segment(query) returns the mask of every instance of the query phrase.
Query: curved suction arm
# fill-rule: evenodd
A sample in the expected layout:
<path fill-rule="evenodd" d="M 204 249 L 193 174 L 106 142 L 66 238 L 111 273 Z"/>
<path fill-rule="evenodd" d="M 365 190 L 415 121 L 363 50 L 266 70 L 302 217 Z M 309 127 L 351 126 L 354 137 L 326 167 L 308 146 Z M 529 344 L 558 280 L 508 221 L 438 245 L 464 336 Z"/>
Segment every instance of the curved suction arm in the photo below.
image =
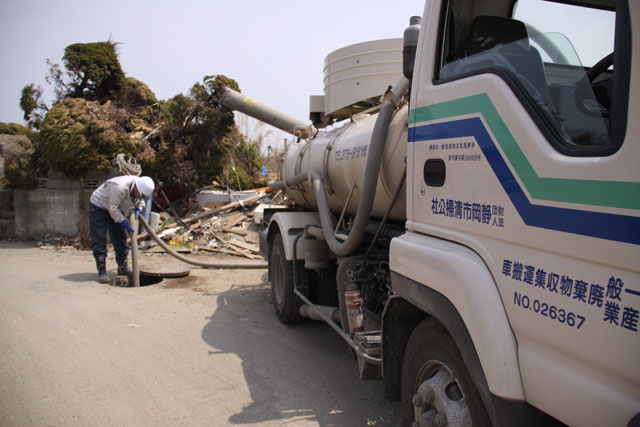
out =
<path fill-rule="evenodd" d="M 306 173 L 295 176 L 284 181 L 273 182 L 268 185 L 273 189 L 278 189 L 298 184 L 310 178 L 316 197 L 322 228 L 310 227 L 306 230 L 316 238 L 324 238 L 332 252 L 339 256 L 348 256 L 359 246 L 366 232 L 367 225 L 369 221 L 375 197 L 382 155 L 389 125 L 397 108 L 398 102 L 409 88 L 410 81 L 402 77 L 387 93 L 374 127 L 369 146 L 363 184 L 363 189 L 354 221 L 350 232 L 346 240 L 340 242 L 334 235 L 335 228 L 322 178 L 317 172 L 310 170 Z"/>

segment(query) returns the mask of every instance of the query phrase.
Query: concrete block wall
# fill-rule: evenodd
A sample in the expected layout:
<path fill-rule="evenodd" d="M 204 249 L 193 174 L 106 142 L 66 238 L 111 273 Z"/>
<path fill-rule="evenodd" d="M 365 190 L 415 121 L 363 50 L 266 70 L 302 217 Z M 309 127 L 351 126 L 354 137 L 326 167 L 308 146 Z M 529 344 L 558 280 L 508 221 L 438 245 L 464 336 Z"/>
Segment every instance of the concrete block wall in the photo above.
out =
<path fill-rule="evenodd" d="M 50 233 L 54 233 L 70 237 L 75 237 L 88 230 L 88 221 L 89 199 L 92 191 L 88 190 L 53 189 L 38 189 L 36 190 L 13 190 L 13 201 L 15 220 L 15 235 L 19 238 L 38 238 Z"/>
<path fill-rule="evenodd" d="M 0 239 L 16 238 L 13 203 L 13 190 L 9 189 L 0 189 Z"/>

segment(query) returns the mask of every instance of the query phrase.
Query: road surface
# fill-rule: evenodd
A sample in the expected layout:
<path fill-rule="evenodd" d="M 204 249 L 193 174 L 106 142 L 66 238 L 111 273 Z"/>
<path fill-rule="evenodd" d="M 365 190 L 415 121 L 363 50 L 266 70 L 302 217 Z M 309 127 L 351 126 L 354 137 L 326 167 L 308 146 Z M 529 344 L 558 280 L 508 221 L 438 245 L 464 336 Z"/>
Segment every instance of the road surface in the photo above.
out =
<path fill-rule="evenodd" d="M 266 270 L 208 270 L 193 268 L 188 278 L 168 279 L 157 285 L 134 288 L 119 288 L 97 283 L 93 259 L 88 251 L 40 249 L 32 242 L 0 242 L 0 426 L 220 426 L 243 425 L 276 426 L 379 426 L 398 425 L 400 417 L 400 405 L 384 401 L 381 381 L 359 382 L 356 365 L 345 344 L 326 324 L 310 321 L 290 327 L 279 323 L 272 307 L 270 286 L 266 282 Z M 143 256 L 142 264 L 174 262 L 168 255 Z M 115 263 L 111 252 L 107 267 L 113 276 Z"/>

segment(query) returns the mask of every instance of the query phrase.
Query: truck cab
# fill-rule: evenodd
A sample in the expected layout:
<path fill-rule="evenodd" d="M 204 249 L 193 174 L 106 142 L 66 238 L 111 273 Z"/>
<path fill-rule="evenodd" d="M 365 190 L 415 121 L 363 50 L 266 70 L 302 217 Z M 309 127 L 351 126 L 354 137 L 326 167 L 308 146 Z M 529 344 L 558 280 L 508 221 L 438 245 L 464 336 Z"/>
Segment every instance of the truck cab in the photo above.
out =
<path fill-rule="evenodd" d="M 505 419 L 530 406 L 568 425 L 627 425 L 640 412 L 640 384 L 638 315 L 640 308 L 640 179 L 638 135 L 638 69 L 640 37 L 632 29 L 640 18 L 640 5 L 632 1 L 557 1 L 490 1 L 426 1 L 411 86 L 407 156 L 407 232 L 390 243 L 390 265 L 394 294 L 384 320 L 410 310 L 427 314 L 428 326 L 414 329 L 410 337 L 389 343 L 389 358 L 403 356 L 403 367 L 397 368 L 384 360 L 385 373 L 398 378 L 389 389 L 392 394 L 400 388 L 408 421 L 441 413 L 425 401 L 437 402 L 443 408 L 459 401 L 438 396 L 448 384 L 457 383 L 467 401 L 471 420 L 506 424 Z M 586 41 L 569 39 L 561 32 L 550 32 L 527 21 L 526 12 L 534 12 L 533 22 L 555 21 L 588 40 L 612 44 L 585 66 L 573 46 Z M 456 369 L 460 361 L 446 352 L 420 351 L 432 343 L 433 330 L 451 337 L 466 369 Z M 396 330 L 386 336 L 401 336 Z"/>

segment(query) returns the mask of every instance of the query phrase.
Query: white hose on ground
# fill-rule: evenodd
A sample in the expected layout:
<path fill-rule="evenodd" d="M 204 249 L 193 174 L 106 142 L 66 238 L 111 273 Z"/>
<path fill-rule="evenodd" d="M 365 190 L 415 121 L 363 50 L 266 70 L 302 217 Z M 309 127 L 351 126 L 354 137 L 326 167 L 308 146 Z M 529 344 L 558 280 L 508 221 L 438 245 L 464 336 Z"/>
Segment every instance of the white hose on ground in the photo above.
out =
<path fill-rule="evenodd" d="M 182 255 L 170 248 L 170 246 L 161 239 L 152 229 L 142 215 L 138 217 L 141 224 L 142 224 L 152 238 L 164 249 L 172 256 L 186 263 L 204 268 L 215 268 L 238 269 L 246 268 L 248 269 L 267 268 L 267 263 L 263 262 L 248 262 L 244 263 L 240 262 L 231 263 L 213 262 L 205 262 L 196 260 Z"/>

